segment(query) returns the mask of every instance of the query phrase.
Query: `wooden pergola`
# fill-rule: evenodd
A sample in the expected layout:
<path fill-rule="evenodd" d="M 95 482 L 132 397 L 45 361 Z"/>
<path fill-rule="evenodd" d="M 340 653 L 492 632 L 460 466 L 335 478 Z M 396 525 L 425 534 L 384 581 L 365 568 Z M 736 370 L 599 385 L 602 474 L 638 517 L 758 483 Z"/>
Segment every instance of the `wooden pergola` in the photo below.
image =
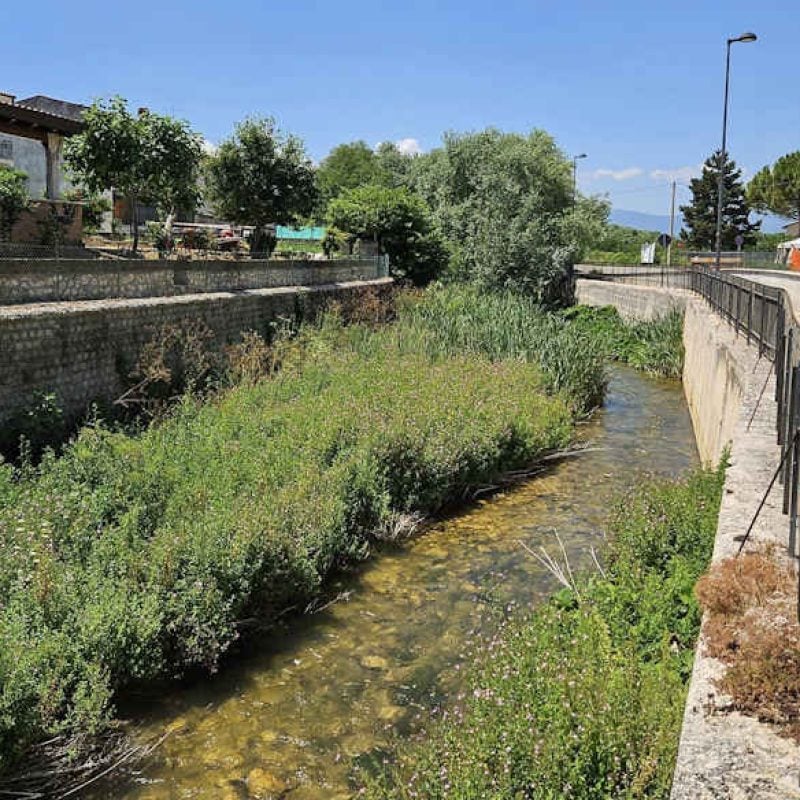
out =
<path fill-rule="evenodd" d="M 64 138 L 81 132 L 83 125 L 81 121 L 27 106 L 23 103 L 0 102 L 0 133 L 41 141 L 45 149 L 46 165 L 46 193 L 48 199 L 57 199 L 59 191 L 58 180 L 61 155 Z"/>

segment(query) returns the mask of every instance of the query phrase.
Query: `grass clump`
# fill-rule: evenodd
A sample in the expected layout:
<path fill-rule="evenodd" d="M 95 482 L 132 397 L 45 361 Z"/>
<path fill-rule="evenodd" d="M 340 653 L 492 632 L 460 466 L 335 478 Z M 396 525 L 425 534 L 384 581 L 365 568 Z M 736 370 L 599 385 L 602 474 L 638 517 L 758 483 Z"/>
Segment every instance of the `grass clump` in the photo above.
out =
<path fill-rule="evenodd" d="M 648 482 L 622 503 L 611 521 L 608 560 L 602 575 L 581 578 L 572 591 L 563 591 L 528 617 L 511 622 L 490 644 L 471 675 L 469 691 L 425 734 L 399 750 L 389 770 L 366 779 L 365 795 L 372 800 L 424 798 L 456 800 L 586 798 L 668 798 L 694 645 L 701 617 L 692 589 L 711 555 L 723 476 L 721 471 L 697 471 L 681 482 Z"/>
<path fill-rule="evenodd" d="M 364 325 L 344 328 L 330 319 L 320 330 L 303 332 L 271 380 L 249 381 L 205 403 L 187 398 L 166 418 L 135 437 L 97 425 L 86 427 L 59 457 L 47 453 L 37 468 L 0 466 L 0 767 L 7 767 L 29 744 L 45 736 L 85 734 L 101 729 L 111 716 L 114 693 L 130 683 L 180 675 L 192 669 L 213 670 L 237 638 L 244 618 L 269 624 L 287 607 L 309 600 L 334 568 L 366 554 L 375 535 L 401 528 L 404 517 L 431 514 L 500 476 L 570 443 L 573 416 L 561 396 L 548 395 L 541 369 L 524 359 L 493 360 L 474 351 L 429 357 L 391 329 L 377 332 Z"/>
<path fill-rule="evenodd" d="M 625 322 L 612 306 L 603 307 L 575 306 L 562 313 L 580 333 L 595 342 L 607 358 L 625 363 L 639 370 L 662 377 L 681 378 L 684 352 L 682 338 L 683 318 L 681 312 L 675 310 L 653 321 Z"/>

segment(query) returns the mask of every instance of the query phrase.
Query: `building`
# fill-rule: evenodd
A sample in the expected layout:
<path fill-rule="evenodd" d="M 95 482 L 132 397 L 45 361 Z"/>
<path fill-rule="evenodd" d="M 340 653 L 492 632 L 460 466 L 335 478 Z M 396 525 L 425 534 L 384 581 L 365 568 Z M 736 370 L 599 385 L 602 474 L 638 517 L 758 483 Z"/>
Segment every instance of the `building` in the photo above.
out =
<path fill-rule="evenodd" d="M 800 237 L 800 221 L 796 221 L 783 226 L 783 230 L 788 238 L 793 239 Z"/>
<path fill-rule="evenodd" d="M 39 95 L 17 100 L 14 95 L 0 92 L 0 162 L 24 171 L 28 175 L 29 193 L 34 198 L 59 199 L 69 184 L 63 168 L 62 157 L 63 142 L 66 137 L 81 132 L 83 125 L 82 118 L 87 106 Z"/>

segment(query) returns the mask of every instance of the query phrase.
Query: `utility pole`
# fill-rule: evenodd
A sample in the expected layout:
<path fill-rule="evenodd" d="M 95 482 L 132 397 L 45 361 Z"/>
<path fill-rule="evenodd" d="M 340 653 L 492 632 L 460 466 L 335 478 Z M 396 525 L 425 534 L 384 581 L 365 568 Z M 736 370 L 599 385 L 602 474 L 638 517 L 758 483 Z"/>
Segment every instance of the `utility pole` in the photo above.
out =
<path fill-rule="evenodd" d="M 671 255 L 672 241 L 674 237 L 674 222 L 675 212 L 676 190 L 676 182 L 674 179 L 671 184 L 670 222 L 669 231 L 669 242 L 667 247 L 666 262 L 667 267 L 671 267 Z"/>

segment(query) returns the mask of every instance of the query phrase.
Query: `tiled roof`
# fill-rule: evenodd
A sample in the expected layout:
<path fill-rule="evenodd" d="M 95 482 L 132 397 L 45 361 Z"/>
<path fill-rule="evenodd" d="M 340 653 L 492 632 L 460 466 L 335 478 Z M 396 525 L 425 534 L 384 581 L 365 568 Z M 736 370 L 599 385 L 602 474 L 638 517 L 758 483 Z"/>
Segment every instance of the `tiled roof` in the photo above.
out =
<path fill-rule="evenodd" d="M 86 106 L 41 95 L 36 95 L 31 97 L 17 100 L 15 104 L 16 106 L 42 112 L 52 116 L 59 117 L 77 122 L 81 121 L 84 113 L 87 109 Z"/>

